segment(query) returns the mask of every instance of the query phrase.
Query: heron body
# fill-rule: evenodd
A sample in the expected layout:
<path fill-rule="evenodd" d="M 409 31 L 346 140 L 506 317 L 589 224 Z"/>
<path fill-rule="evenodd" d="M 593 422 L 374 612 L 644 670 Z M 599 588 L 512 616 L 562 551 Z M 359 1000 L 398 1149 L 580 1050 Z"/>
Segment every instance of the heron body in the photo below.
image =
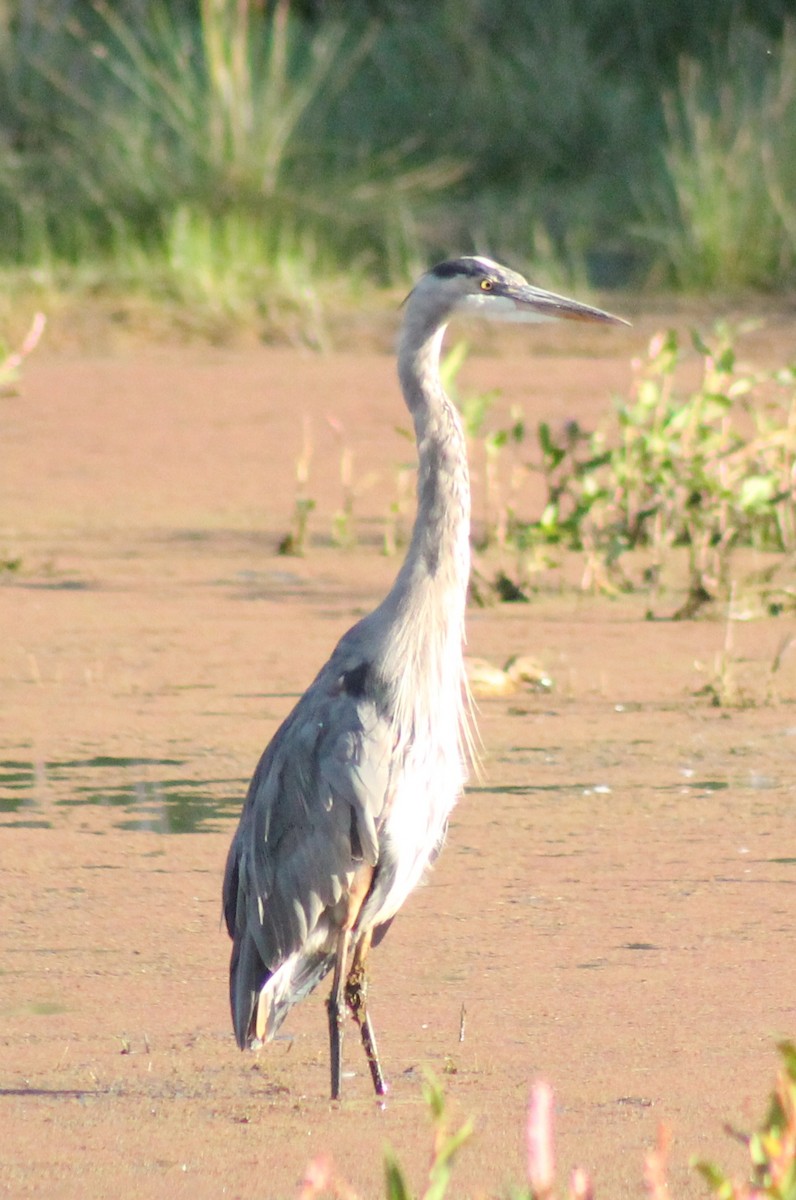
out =
<path fill-rule="evenodd" d="M 437 369 L 447 321 L 459 310 L 510 320 L 564 318 L 616 322 L 609 314 L 532 287 L 520 276 L 485 258 L 464 258 L 441 264 L 424 275 L 408 298 L 398 348 L 399 379 L 414 423 L 418 453 L 417 515 L 407 556 L 384 601 L 343 636 L 330 658 L 274 736 L 256 768 L 228 856 L 223 891 L 226 924 L 233 942 L 230 970 L 230 997 L 235 1036 L 242 1049 L 273 1037 L 290 1008 L 333 969 L 332 991 L 328 1004 L 333 1098 L 341 1094 L 343 1018 L 348 1007 L 359 1027 L 377 1094 L 386 1090 L 366 1003 L 365 958 L 440 851 L 450 813 L 464 785 L 470 740 L 463 652 L 465 604 L 469 572 L 470 495 L 464 436 L 458 413 L 444 392 Z"/>

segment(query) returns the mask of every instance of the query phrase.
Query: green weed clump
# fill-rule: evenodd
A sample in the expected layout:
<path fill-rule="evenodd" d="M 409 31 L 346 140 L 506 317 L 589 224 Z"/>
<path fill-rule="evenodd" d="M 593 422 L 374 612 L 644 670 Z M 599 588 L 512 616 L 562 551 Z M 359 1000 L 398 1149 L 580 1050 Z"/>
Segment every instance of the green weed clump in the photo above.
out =
<path fill-rule="evenodd" d="M 590 433 L 573 420 L 557 432 L 545 421 L 537 426 L 535 448 L 521 415 L 513 414 L 510 426 L 491 436 L 490 447 L 520 445 L 525 451 L 525 470 L 540 474 L 546 495 L 538 518 L 521 520 L 513 509 L 492 526 L 502 531 L 493 541 L 520 554 L 517 584 L 522 588 L 523 558 L 558 549 L 584 554 L 583 587 L 607 591 L 663 588 L 675 549 L 685 549 L 688 565 L 687 599 L 679 615 L 688 616 L 709 600 L 728 599 L 733 581 L 734 553 L 741 547 L 776 556 L 782 566 L 796 554 L 796 510 L 793 503 L 796 474 L 796 369 L 790 365 L 773 371 L 757 371 L 740 363 L 735 350 L 736 333 L 721 324 L 708 336 L 692 330 L 689 347 L 675 332 L 657 334 L 650 342 L 646 358 L 636 363 L 636 379 L 630 396 L 617 399 L 610 414 L 597 430 Z M 697 374 L 695 385 L 682 381 Z"/>
<path fill-rule="evenodd" d="M 757 372 L 738 361 L 732 331 L 721 325 L 708 338 L 692 330 L 691 347 L 698 357 L 700 375 L 696 386 L 683 388 L 678 375 L 688 364 L 687 349 L 672 331 L 652 338 L 646 360 L 638 364 L 636 383 L 630 399 L 617 401 L 615 416 L 620 441 L 608 448 L 608 431 L 600 431 L 593 444 L 603 452 L 591 460 L 601 473 L 600 504 L 591 504 L 583 533 L 594 579 L 617 577 L 619 554 L 644 546 L 651 552 L 645 574 L 653 582 L 660 580 L 672 547 L 687 547 L 689 600 L 728 598 L 732 577 L 732 554 L 740 546 L 789 556 L 796 546 L 793 493 L 796 465 L 796 373 L 793 367 Z"/>
<path fill-rule="evenodd" d="M 785 1041 L 778 1044 L 782 1062 L 775 1088 L 770 1098 L 767 1114 L 758 1129 L 748 1135 L 728 1127 L 728 1132 L 745 1145 L 749 1154 L 750 1170 L 749 1179 L 740 1181 L 730 1178 L 717 1164 L 700 1161 L 695 1162 L 696 1168 L 707 1182 L 717 1200 L 760 1200 L 764 1197 L 774 1200 L 796 1200 L 796 1043 Z"/>

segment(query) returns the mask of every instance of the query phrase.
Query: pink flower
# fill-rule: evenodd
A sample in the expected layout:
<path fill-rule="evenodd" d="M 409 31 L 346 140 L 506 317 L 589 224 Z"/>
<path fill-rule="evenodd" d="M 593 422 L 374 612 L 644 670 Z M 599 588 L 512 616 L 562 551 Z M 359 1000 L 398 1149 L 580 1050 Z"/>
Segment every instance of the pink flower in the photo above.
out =
<path fill-rule="evenodd" d="M 529 1102 L 527 1118 L 527 1178 L 534 1196 L 542 1200 L 552 1194 L 555 1176 L 555 1162 L 553 1140 L 553 1093 L 550 1085 L 543 1081 L 539 1081 L 532 1086 Z"/>
<path fill-rule="evenodd" d="M 333 1167 L 330 1159 L 324 1155 L 319 1155 L 307 1164 L 298 1194 L 297 1200 L 313 1200 L 328 1190 L 332 1182 L 333 1176 Z"/>
<path fill-rule="evenodd" d="M 591 1178 L 585 1169 L 578 1167 L 573 1170 L 570 1182 L 570 1196 L 571 1200 L 594 1200 L 594 1187 Z"/>

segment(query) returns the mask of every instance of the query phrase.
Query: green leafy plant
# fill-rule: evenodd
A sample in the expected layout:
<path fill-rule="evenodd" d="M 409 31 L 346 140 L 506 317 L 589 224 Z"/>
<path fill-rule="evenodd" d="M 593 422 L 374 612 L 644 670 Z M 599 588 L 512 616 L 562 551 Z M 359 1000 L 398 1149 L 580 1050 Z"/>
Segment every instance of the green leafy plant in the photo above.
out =
<path fill-rule="evenodd" d="M 458 1152 L 473 1134 L 473 1123 L 469 1119 L 456 1130 L 450 1130 L 444 1093 L 439 1083 L 429 1075 L 422 1089 L 432 1122 L 433 1139 L 427 1186 L 422 1194 L 422 1200 L 442 1200 L 448 1192 L 454 1161 Z M 411 1200 L 412 1194 L 399 1161 L 392 1151 L 388 1150 L 385 1155 L 385 1193 L 387 1200 Z"/>
<path fill-rule="evenodd" d="M 551 544 L 562 544 L 574 549 L 582 549 L 584 524 L 592 508 L 607 498 L 606 486 L 598 471 L 610 461 L 610 453 L 599 450 L 598 439 L 583 430 L 576 420 L 566 422 L 559 435 L 554 434 L 548 422 L 540 422 L 537 428 L 537 437 L 540 460 L 538 467 L 531 463 L 529 468 L 538 470 L 544 480 L 546 497 L 540 518 L 521 527 L 521 537 L 530 544 L 541 541 Z"/>
<path fill-rule="evenodd" d="M 692 331 L 692 348 L 700 360 L 701 376 L 696 387 L 685 390 L 678 387 L 678 369 L 687 365 L 685 350 L 675 333 L 658 334 L 650 343 L 646 361 L 638 364 L 636 382 L 631 398 L 616 405 L 619 442 L 607 455 L 608 482 L 604 504 L 590 510 L 588 536 L 593 557 L 601 553 L 605 566 L 611 567 L 610 546 L 618 537 L 626 548 L 649 547 L 652 553 L 651 575 L 658 579 L 672 546 L 687 547 L 689 578 L 685 615 L 691 615 L 705 600 L 729 596 L 732 552 L 741 544 L 763 551 L 790 552 L 795 548 L 791 483 L 796 462 L 796 374 L 791 366 L 774 372 L 757 372 L 739 363 L 734 345 L 735 333 L 721 324 L 708 338 Z M 608 435 L 602 431 L 598 439 L 605 444 Z"/>
<path fill-rule="evenodd" d="M 707 1182 L 717 1200 L 762 1200 L 763 1196 L 775 1200 L 796 1200 L 796 1044 L 790 1041 L 782 1041 L 778 1047 L 782 1061 L 775 1088 L 770 1099 L 767 1113 L 758 1129 L 749 1134 L 739 1132 L 728 1126 L 728 1132 L 747 1147 L 750 1163 L 750 1174 L 747 1180 L 739 1181 L 731 1178 L 716 1164 L 700 1160 L 695 1162 L 695 1167 Z"/>
<path fill-rule="evenodd" d="M 636 378 L 630 396 L 617 399 L 610 414 L 593 433 L 572 419 L 556 432 L 547 421 L 537 425 L 535 455 L 524 463 L 524 469 L 541 475 L 546 493 L 538 516 L 528 521 L 510 507 L 494 523 L 504 534 L 496 541 L 519 551 L 517 587 L 523 591 L 524 555 L 537 554 L 541 546 L 584 554 L 583 586 L 608 591 L 660 586 L 675 547 L 685 548 L 688 562 L 687 598 L 677 616 L 689 617 L 710 600 L 729 598 L 734 552 L 741 546 L 777 556 L 781 565 L 796 555 L 796 367 L 760 372 L 739 362 L 735 346 L 739 332 L 720 323 L 709 336 L 692 330 L 689 346 L 672 330 L 652 338 L 646 357 L 635 362 Z M 513 413 L 510 427 L 485 435 L 478 396 L 468 430 L 483 443 L 486 458 L 510 444 L 527 453 L 525 423 L 521 413 Z M 643 550 L 634 580 L 629 553 Z M 777 568 L 767 567 L 768 583 Z"/>

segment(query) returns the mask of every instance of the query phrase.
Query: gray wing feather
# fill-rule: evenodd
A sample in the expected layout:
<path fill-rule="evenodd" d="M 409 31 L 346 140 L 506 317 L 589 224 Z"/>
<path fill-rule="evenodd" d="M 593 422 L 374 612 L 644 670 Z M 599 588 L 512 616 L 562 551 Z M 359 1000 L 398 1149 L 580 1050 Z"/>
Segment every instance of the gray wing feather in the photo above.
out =
<path fill-rule="evenodd" d="M 390 719 L 370 696 L 346 692 L 346 677 L 331 661 L 277 732 L 256 768 L 228 858 L 224 883 L 224 909 L 227 927 L 234 941 L 231 969 L 231 1001 L 239 1043 L 245 1035 L 240 1026 L 249 1022 L 256 993 L 289 955 L 299 952 L 327 914 L 331 922 L 357 867 L 364 861 L 376 867 L 379 857 L 379 835 L 390 793 L 393 735 Z"/>
<path fill-rule="evenodd" d="M 392 768 L 393 733 L 388 723 L 380 717 L 375 704 L 361 700 L 357 704 L 357 729 L 347 729 L 335 738 L 328 754 L 320 761 L 320 769 L 334 796 L 349 804 L 354 813 L 362 860 L 375 867 L 379 857 L 378 822 L 382 815 Z"/>

